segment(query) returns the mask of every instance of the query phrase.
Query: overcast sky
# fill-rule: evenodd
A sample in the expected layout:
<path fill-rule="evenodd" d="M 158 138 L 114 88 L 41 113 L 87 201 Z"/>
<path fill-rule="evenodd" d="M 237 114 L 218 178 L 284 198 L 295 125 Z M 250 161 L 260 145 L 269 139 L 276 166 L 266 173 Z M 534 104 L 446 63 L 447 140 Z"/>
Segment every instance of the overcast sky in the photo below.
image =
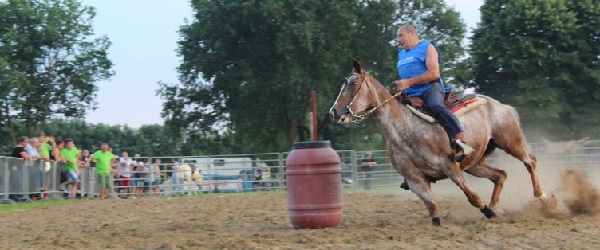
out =
<path fill-rule="evenodd" d="M 99 35 L 107 35 L 113 44 L 109 50 L 109 57 L 114 64 L 115 75 L 108 81 L 98 82 L 99 90 L 97 94 L 98 109 L 87 112 L 86 121 L 91 123 L 126 124 L 132 127 L 138 127 L 144 124 L 162 124 L 164 120 L 160 119 L 161 103 L 160 97 L 156 96 L 157 81 L 174 83 L 178 81 L 175 69 L 180 63 L 175 51 L 177 47 L 179 25 L 184 24 L 184 19 L 190 19 L 192 14 L 191 8 L 188 0 L 83 0 L 84 4 L 96 7 L 97 15 L 93 22 L 95 33 Z M 485 0 L 446 0 L 447 5 L 454 6 L 459 12 L 471 31 L 479 20 L 479 8 Z"/>

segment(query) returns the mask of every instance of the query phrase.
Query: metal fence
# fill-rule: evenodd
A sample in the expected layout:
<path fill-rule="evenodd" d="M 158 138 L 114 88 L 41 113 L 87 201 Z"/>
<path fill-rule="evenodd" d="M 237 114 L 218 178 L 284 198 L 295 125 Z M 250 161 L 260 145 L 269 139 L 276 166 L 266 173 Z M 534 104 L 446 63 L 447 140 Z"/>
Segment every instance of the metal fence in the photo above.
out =
<path fill-rule="evenodd" d="M 288 152 L 277 153 L 170 157 L 156 157 L 144 158 L 138 167 L 129 168 L 131 176 L 124 177 L 117 170 L 124 167 L 118 162 L 112 167 L 116 170 L 110 174 L 109 197 L 132 198 L 167 195 L 189 195 L 203 193 L 228 192 L 247 192 L 284 190 L 286 186 L 285 165 Z M 63 172 L 63 164 L 55 162 L 31 161 L 0 156 L 0 199 L 1 203 L 27 202 L 40 199 L 62 199 L 68 197 L 68 189 L 61 186 L 65 179 Z M 585 141 L 583 142 L 569 142 L 530 144 L 530 148 L 537 157 L 540 172 L 555 174 L 560 170 L 569 168 L 588 169 L 593 178 L 600 177 L 600 141 Z M 390 163 L 389 151 L 384 150 L 370 151 L 377 165 L 366 172 L 361 166 L 362 161 L 366 156 L 367 151 L 339 150 L 342 170 L 341 182 L 344 188 L 352 190 L 361 189 L 374 189 L 398 186 L 403 179 Z M 100 193 L 100 185 L 94 168 L 88 167 L 79 169 L 80 181 L 76 197 L 98 197 Z M 492 166 L 502 169 L 513 168 L 522 164 L 499 150 L 488 159 Z"/>

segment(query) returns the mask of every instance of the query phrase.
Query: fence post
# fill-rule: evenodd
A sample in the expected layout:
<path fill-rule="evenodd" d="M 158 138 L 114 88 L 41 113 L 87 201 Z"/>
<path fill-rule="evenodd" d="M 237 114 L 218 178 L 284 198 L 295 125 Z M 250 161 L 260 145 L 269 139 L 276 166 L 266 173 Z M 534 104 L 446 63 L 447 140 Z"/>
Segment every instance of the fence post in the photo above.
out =
<path fill-rule="evenodd" d="M 4 193 L 4 197 L 0 202 L 2 204 L 7 204 L 5 203 L 11 204 L 15 204 L 15 202 L 10 199 L 9 196 L 9 192 L 10 178 L 9 173 L 10 175 L 9 169 L 8 158 L 4 157 L 0 159 L 4 161 L 2 173 L 3 175 Z"/>
<path fill-rule="evenodd" d="M 351 157 L 352 181 L 352 190 L 356 190 L 356 189 L 358 185 L 358 180 L 357 163 L 356 152 L 355 150 L 351 150 L 350 153 L 351 153 Z"/>
<path fill-rule="evenodd" d="M 154 197 L 154 180 L 152 179 L 156 179 L 158 176 L 154 176 L 153 174 L 154 170 L 154 166 L 152 163 L 153 158 L 151 157 L 149 157 L 147 163 L 148 161 L 148 171 L 147 178 L 149 183 L 148 184 L 147 196 L 150 197 Z"/>
<path fill-rule="evenodd" d="M 28 161 L 27 159 L 23 159 L 22 170 L 22 193 L 23 197 L 21 199 L 22 201 L 27 202 L 32 202 L 32 201 L 29 197 L 29 177 L 30 179 L 29 172 L 29 166 Z"/>
<path fill-rule="evenodd" d="M 285 173 L 284 172 L 283 154 L 284 153 L 280 152 L 278 154 L 278 161 L 279 171 L 278 169 L 279 175 L 278 181 L 279 183 L 279 188 L 286 190 L 288 189 L 286 188 L 288 187 L 284 186 L 284 177 Z"/>
<path fill-rule="evenodd" d="M 59 171 L 59 166 L 57 162 L 53 160 L 51 170 L 52 168 L 52 185 L 51 189 L 53 190 L 53 198 L 56 199 L 60 200 L 64 197 L 61 194 L 60 189 L 59 191 L 61 182 Z"/>
<path fill-rule="evenodd" d="M 214 177 L 214 169 L 212 168 L 211 161 L 211 156 L 209 155 L 207 155 L 207 169 L 209 173 L 208 174 L 208 191 L 209 193 L 213 193 L 212 185 L 212 181 Z"/>

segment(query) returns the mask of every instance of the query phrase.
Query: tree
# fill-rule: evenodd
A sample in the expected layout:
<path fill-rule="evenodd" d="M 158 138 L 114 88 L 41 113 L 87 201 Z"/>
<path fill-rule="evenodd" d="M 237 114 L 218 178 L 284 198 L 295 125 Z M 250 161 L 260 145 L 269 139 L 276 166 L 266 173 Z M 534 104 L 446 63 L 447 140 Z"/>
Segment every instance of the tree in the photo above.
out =
<path fill-rule="evenodd" d="M 569 139 L 600 135 L 599 131 L 595 128 L 600 121 L 595 110 L 600 104 L 600 65 L 599 61 L 600 47 L 600 12 L 598 0 L 573 1 L 559 0 L 527 0 L 511 1 L 486 1 L 482 8 L 482 19 L 474 33 L 471 53 L 473 57 L 476 84 L 481 91 L 501 101 L 515 106 L 520 113 L 526 132 L 534 137 L 550 135 L 548 139 Z"/>
<path fill-rule="evenodd" d="M 99 124 L 91 124 L 79 119 L 71 119 L 67 120 L 59 119 L 51 119 L 47 123 L 44 131 L 47 136 L 52 136 L 58 140 L 73 139 L 79 149 L 87 149 L 92 151 L 99 150 L 102 143 L 109 143 L 114 150 L 114 154 L 119 154 L 126 150 L 132 154 L 140 154 L 145 157 L 166 156 L 177 156 L 185 153 L 188 155 L 205 153 L 202 151 L 192 151 L 191 149 L 197 149 L 196 145 L 205 145 L 211 142 L 197 141 L 196 144 L 187 143 L 183 144 L 181 143 L 177 144 L 172 141 L 173 137 L 169 129 L 164 126 L 155 124 L 141 126 L 140 128 L 134 129 L 127 126 Z M 14 145 L 8 141 L 5 134 L 0 139 L 0 153 L 8 154 Z M 16 120 L 15 127 L 15 133 L 24 134 L 25 127 L 20 124 Z"/>
<path fill-rule="evenodd" d="M 162 115 L 176 133 L 188 132 L 192 137 L 197 136 L 207 138 L 226 133 L 232 145 L 238 147 L 237 151 L 262 151 L 287 150 L 294 140 L 308 140 L 308 118 L 310 91 L 315 89 L 319 94 L 319 127 L 324 139 L 343 140 L 349 129 L 333 127 L 326 112 L 340 87 L 338 83 L 351 71 L 351 59 L 356 58 L 368 64 L 367 69 L 385 83 L 397 78 L 395 66 L 397 50 L 391 42 L 395 37 L 399 18 L 422 25 L 424 32 L 423 38 L 439 39 L 440 49 L 447 54 L 449 66 L 462 52 L 460 44 L 464 36 L 465 29 L 456 12 L 446 6 L 442 1 L 418 0 L 409 5 L 404 1 L 361 1 L 355 0 L 333 1 L 299 0 L 235 1 L 196 0 L 191 2 L 195 13 L 192 22 L 182 26 L 178 52 L 183 62 L 178 68 L 181 84 L 169 84 L 161 83 L 159 93 L 165 101 Z M 367 123 L 363 132 L 374 133 L 373 123 Z"/>
<path fill-rule="evenodd" d="M 96 11 L 91 7 L 85 6 L 75 0 L 8 0 L 0 3 L 0 63 L 2 78 L 7 78 L 1 80 L 2 92 L 9 93 L 8 97 L 0 102 L 2 109 L 0 117 L 14 141 L 15 136 L 11 125 L 14 120 L 22 120 L 27 134 L 31 135 L 38 126 L 43 130 L 47 119 L 57 116 L 66 117 L 83 117 L 86 110 L 95 108 L 96 87 L 95 82 L 108 79 L 115 73 L 111 71 L 112 63 L 107 57 L 107 52 L 110 42 L 105 35 L 95 39 L 91 23 Z"/>

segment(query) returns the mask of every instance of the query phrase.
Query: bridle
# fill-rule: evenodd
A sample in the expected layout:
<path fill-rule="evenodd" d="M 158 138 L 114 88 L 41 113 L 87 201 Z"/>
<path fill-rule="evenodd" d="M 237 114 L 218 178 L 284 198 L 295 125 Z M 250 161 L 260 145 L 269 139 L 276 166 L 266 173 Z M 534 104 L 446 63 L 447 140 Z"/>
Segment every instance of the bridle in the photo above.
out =
<path fill-rule="evenodd" d="M 352 98 L 351 102 L 346 106 L 353 118 L 351 122 L 358 124 L 365 120 L 376 111 L 380 107 L 403 93 L 403 91 L 399 91 L 399 92 L 393 95 L 374 107 L 372 107 L 365 109 L 365 113 L 361 114 L 355 114 L 352 110 L 351 106 L 358 96 L 362 87 L 363 83 L 365 84 L 369 92 L 374 99 L 376 99 L 374 94 L 369 86 L 369 81 L 367 81 L 368 71 L 361 74 L 353 72 L 350 76 L 347 77 L 347 84 L 348 82 L 348 78 L 355 75 L 363 78 L 356 93 Z"/>

